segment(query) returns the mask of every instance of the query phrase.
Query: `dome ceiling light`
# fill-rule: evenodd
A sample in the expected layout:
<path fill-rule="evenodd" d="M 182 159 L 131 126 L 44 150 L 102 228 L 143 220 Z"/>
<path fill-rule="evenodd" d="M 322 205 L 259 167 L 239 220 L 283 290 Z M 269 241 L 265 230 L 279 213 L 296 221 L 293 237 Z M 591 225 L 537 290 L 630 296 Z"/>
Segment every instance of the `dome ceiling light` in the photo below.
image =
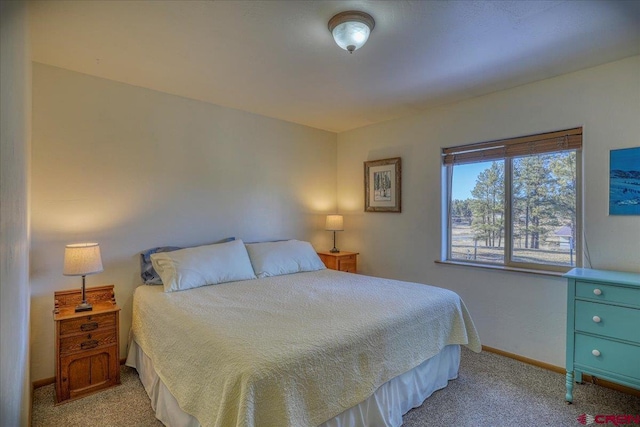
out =
<path fill-rule="evenodd" d="M 369 37 L 370 33 L 375 26 L 375 22 L 372 16 L 364 12 L 356 11 L 344 11 L 334 16 L 329 20 L 328 25 L 329 30 L 332 34 L 337 45 L 351 53 L 360 48 L 365 44 Z"/>

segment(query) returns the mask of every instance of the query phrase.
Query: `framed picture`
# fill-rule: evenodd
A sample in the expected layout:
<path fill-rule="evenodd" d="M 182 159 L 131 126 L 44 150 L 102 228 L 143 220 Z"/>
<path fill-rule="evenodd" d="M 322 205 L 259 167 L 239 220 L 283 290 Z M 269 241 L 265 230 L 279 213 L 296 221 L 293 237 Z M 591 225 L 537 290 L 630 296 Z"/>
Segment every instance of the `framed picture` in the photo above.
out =
<path fill-rule="evenodd" d="M 640 215 L 640 147 L 626 149 L 610 150 L 610 166 L 609 215 Z"/>
<path fill-rule="evenodd" d="M 401 157 L 364 162 L 364 184 L 365 212 L 401 212 Z"/>

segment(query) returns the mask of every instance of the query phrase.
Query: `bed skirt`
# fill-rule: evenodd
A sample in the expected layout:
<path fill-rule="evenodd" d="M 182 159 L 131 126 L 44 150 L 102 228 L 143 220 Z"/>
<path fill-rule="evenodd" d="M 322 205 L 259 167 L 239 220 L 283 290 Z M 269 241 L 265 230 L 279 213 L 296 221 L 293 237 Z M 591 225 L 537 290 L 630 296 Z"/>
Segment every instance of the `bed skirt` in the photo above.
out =
<path fill-rule="evenodd" d="M 402 425 L 402 416 L 410 410 L 421 405 L 432 393 L 447 386 L 448 381 L 457 378 L 460 360 L 460 345 L 448 345 L 439 353 L 413 369 L 392 379 L 377 389 L 368 399 L 325 422 L 320 427 L 398 427 Z M 174 427 L 200 427 L 198 420 L 181 409 L 173 396 L 156 373 L 151 360 L 134 340 L 130 340 L 126 365 L 137 370 L 141 381 L 149 397 L 157 419 L 167 426 Z"/>

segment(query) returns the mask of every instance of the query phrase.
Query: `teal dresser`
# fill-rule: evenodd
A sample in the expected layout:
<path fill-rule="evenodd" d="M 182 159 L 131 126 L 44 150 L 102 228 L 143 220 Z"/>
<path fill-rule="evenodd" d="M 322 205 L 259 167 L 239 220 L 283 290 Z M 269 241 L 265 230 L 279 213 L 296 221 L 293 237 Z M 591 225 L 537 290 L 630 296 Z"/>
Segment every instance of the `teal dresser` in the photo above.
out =
<path fill-rule="evenodd" d="M 640 390 L 640 274 L 578 268 L 574 268 L 562 277 L 568 278 L 566 370 L 566 401 L 572 403 L 574 382 L 581 383 L 583 373 Z"/>

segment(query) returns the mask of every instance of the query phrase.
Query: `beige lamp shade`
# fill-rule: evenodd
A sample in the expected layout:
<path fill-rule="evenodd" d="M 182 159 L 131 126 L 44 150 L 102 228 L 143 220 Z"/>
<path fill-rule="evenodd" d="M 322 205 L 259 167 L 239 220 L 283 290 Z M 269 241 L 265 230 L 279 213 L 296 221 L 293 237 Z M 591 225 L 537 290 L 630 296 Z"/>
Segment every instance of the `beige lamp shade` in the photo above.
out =
<path fill-rule="evenodd" d="M 103 271 L 100 249 L 98 243 L 80 243 L 66 245 L 65 249 L 63 275 L 70 276 L 81 276 L 98 273 Z"/>
<path fill-rule="evenodd" d="M 331 214 L 333 215 L 327 215 L 325 229 L 329 231 L 342 231 L 344 230 L 343 223 L 343 216 L 341 215 L 337 215 Z"/>

